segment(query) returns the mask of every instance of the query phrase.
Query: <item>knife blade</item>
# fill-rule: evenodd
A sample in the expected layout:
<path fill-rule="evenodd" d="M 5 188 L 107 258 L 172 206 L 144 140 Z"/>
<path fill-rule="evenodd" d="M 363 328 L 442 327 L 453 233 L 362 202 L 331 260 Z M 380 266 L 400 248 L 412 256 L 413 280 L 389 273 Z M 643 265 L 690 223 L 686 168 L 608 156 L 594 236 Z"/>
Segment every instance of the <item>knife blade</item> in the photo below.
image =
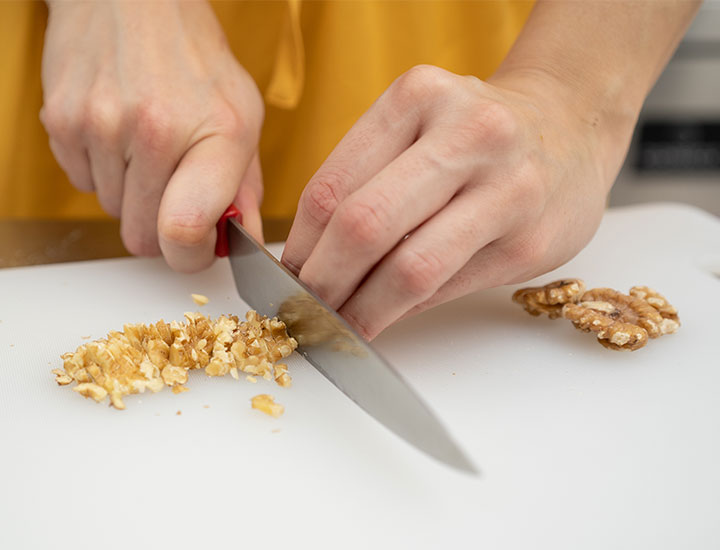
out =
<path fill-rule="evenodd" d="M 228 254 L 237 290 L 241 298 L 259 313 L 270 317 L 277 316 L 287 324 L 289 334 L 299 342 L 297 351 L 334 385 L 369 414 L 407 442 L 441 462 L 463 471 L 478 475 L 478 471 L 429 408 L 390 365 L 332 309 L 328 306 L 251 236 L 236 219 L 227 219 Z"/>

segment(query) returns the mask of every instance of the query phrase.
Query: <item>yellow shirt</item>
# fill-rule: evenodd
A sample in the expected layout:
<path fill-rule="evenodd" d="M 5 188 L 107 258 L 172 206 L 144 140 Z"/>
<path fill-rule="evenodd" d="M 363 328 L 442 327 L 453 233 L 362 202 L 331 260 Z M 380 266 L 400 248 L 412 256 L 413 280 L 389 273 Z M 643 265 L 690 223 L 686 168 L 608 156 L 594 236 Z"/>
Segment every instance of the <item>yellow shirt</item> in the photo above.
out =
<path fill-rule="evenodd" d="M 265 197 L 262 212 L 266 218 L 292 218 L 303 187 L 345 132 L 398 75 L 420 63 L 439 66 L 453 72 L 486 78 L 494 72 L 516 38 L 532 6 L 532 1 L 353 1 L 313 1 L 287 0 L 280 2 L 257 1 L 237 2 L 219 1 L 212 4 L 238 60 L 251 73 L 266 98 L 267 112 L 260 148 L 265 182 Z M 0 217 L 88 218 L 105 216 L 93 194 L 81 194 L 70 185 L 48 149 L 48 138 L 37 116 L 42 105 L 40 69 L 47 10 L 44 3 L 33 1 L 0 2 Z"/>

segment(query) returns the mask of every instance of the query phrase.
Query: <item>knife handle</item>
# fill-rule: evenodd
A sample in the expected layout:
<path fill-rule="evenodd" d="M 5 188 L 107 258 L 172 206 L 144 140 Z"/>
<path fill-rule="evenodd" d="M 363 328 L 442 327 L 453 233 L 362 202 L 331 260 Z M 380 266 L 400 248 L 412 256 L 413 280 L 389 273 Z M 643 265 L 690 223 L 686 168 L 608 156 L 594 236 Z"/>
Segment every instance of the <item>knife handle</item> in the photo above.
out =
<path fill-rule="evenodd" d="M 215 250 L 215 255 L 218 257 L 227 257 L 229 253 L 229 247 L 227 225 L 229 219 L 236 219 L 240 223 L 242 223 L 242 214 L 238 208 L 232 203 L 225 211 L 218 221 L 216 226 L 217 232 L 217 236 Z"/>

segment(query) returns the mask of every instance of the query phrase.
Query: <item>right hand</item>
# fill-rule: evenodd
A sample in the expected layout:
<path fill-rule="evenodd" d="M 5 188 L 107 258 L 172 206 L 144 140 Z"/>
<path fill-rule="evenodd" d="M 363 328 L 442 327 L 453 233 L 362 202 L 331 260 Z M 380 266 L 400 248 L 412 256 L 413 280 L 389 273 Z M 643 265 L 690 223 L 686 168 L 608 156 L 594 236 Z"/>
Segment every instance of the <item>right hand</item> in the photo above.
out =
<path fill-rule="evenodd" d="M 121 236 L 129 252 L 139 255 L 164 255 L 171 268 L 186 272 L 201 270 L 213 261 L 216 222 L 229 204 L 235 203 L 243 213 L 243 223 L 257 239 L 263 240 L 259 209 L 262 196 L 262 179 L 257 149 L 264 113 L 262 98 L 252 78 L 235 60 L 210 6 L 203 2 L 109 2 L 51 3 L 42 67 L 44 102 L 40 117 L 50 137 L 50 147 L 59 163 L 78 190 L 95 191 L 104 210 L 121 220 Z"/>

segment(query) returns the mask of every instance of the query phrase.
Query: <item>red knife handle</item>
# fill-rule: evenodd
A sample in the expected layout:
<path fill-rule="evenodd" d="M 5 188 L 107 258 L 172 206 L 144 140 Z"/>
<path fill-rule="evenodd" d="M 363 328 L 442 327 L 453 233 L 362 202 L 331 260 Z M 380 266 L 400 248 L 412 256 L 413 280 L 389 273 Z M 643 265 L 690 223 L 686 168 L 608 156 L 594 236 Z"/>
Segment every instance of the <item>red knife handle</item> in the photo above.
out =
<path fill-rule="evenodd" d="M 218 221 L 216 226 L 217 232 L 217 237 L 215 249 L 215 255 L 219 257 L 227 257 L 229 253 L 229 246 L 227 224 L 229 219 L 235 219 L 240 223 L 242 223 L 242 215 L 239 209 L 232 203 L 226 210 Z"/>

